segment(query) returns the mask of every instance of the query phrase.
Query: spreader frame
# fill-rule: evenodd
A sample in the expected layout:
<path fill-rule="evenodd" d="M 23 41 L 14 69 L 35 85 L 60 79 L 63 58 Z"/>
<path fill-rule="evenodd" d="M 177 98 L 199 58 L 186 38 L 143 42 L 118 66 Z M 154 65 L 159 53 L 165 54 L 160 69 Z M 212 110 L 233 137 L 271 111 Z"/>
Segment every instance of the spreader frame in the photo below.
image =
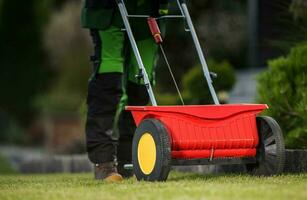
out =
<path fill-rule="evenodd" d="M 133 165 L 129 164 L 125 166 L 128 168 L 133 168 L 135 175 L 138 180 L 154 181 L 165 181 L 172 166 L 181 165 L 212 165 L 245 164 L 248 172 L 257 175 L 270 175 L 282 173 L 285 157 L 283 136 L 280 128 L 276 121 L 269 117 L 258 117 L 259 113 L 268 108 L 266 104 L 244 104 L 220 105 L 219 101 L 212 83 L 211 74 L 208 68 L 206 60 L 189 13 L 185 0 L 176 0 L 180 11 L 181 15 L 167 15 L 155 18 L 148 15 L 129 15 L 125 5 L 124 0 L 116 0 L 121 15 L 124 23 L 124 31 L 126 31 L 139 67 L 140 73 L 136 76 L 143 79 L 151 102 L 153 106 L 127 106 L 126 110 L 130 110 L 137 126 L 133 141 L 132 150 L 132 159 Z M 180 18 L 185 20 L 187 26 L 185 31 L 190 32 L 213 100 L 215 105 L 199 106 L 158 106 L 154 94 L 153 90 L 130 25 L 129 18 L 146 18 L 153 23 L 149 26 L 157 44 L 161 44 L 162 40 L 155 20 L 163 19 Z M 265 130 L 269 130 L 268 134 Z"/>
<path fill-rule="evenodd" d="M 182 15 L 166 15 L 155 19 L 176 18 L 181 18 L 185 20 L 188 26 L 188 30 L 191 34 L 196 50 L 200 60 L 204 75 L 206 80 L 213 100 L 216 105 L 220 104 L 216 93 L 214 88 L 209 69 L 208 68 L 207 63 L 194 27 L 190 14 L 185 1 L 183 0 L 176 0 L 180 11 Z M 147 18 L 151 16 L 147 15 L 129 15 L 123 0 L 116 0 L 124 23 L 125 29 L 129 38 L 130 42 L 138 64 L 140 71 L 140 73 L 143 79 L 149 95 L 152 106 L 157 106 L 157 102 L 147 73 L 145 68 L 134 36 L 129 22 L 129 18 Z"/>

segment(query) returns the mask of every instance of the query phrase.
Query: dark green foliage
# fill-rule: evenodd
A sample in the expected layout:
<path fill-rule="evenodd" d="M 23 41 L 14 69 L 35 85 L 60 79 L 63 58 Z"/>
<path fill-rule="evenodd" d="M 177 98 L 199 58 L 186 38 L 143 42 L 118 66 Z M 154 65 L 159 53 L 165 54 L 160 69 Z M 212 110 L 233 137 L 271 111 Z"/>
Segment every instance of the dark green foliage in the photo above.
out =
<path fill-rule="evenodd" d="M 91 53 L 92 47 L 88 31 L 81 28 L 80 20 L 81 1 L 69 1 L 64 3 L 60 9 L 50 15 L 49 23 L 45 27 L 43 44 L 45 50 L 48 55 L 48 60 L 53 70 L 55 76 L 52 81 L 52 85 L 46 90 L 38 95 L 37 96 L 34 102 L 35 105 L 38 110 L 50 113 L 77 113 L 81 104 L 85 102 L 87 87 L 87 83 L 90 76 L 91 64 L 89 61 L 89 56 Z"/>
<path fill-rule="evenodd" d="M 278 34 L 273 34 L 273 36 L 267 41 L 269 45 L 275 48 L 284 55 L 289 53 L 290 49 L 299 43 L 303 41 L 307 41 L 307 4 L 305 0 L 294 0 L 287 2 L 281 2 L 275 6 L 282 7 L 282 11 L 277 21 L 280 25 L 279 31 Z M 274 29 L 278 30 L 279 29 L 274 28 Z"/>
<path fill-rule="evenodd" d="M 183 79 L 184 97 L 188 104 L 205 104 L 212 103 L 212 98 L 206 83 L 202 69 L 200 66 L 197 66 L 192 69 L 185 75 Z M 217 78 L 213 78 L 214 86 L 217 92 L 222 92 L 229 91 L 233 86 L 235 82 L 235 73 L 231 65 L 226 61 L 219 63 L 212 61 L 208 61 L 209 70 L 218 74 Z"/>
<path fill-rule="evenodd" d="M 306 1 L 302 0 L 293 0 L 291 5 L 290 10 L 293 14 L 295 19 L 307 19 L 307 14 L 306 9 L 307 11 L 307 5 Z"/>
<path fill-rule="evenodd" d="M 33 101 L 38 94 L 45 90 L 52 77 L 46 58 L 45 51 L 43 50 L 42 39 L 45 26 L 48 21 L 51 10 L 55 8 L 65 1 L 51 0 L 30 0 L 26 1 L 12 0 L 0 0 L 0 36 L 1 40 L 0 45 L 0 88 L 1 92 L 0 105 L 0 130 L 1 132 L 0 141 L 10 143 L 23 143 L 27 140 L 23 130 L 31 123 L 37 111 L 34 106 Z"/>
<path fill-rule="evenodd" d="M 12 117 L 20 119 L 25 125 L 33 114 L 31 103 L 33 96 L 43 89 L 46 83 L 48 74 L 46 69 L 44 66 L 44 54 L 41 47 L 41 34 L 44 22 L 47 18 L 47 10 L 44 1 L 36 0 L 29 0 L 25 1 L 15 0 L 8 0 L 3 2 L 2 0 L 0 16 L 0 36 L 1 40 L 0 45 L 0 59 L 1 63 L 0 74 L 0 88 L 1 92 L 0 107 L 4 112 L 9 113 Z"/>
<path fill-rule="evenodd" d="M 155 89 L 156 98 L 159 106 L 160 105 L 176 105 L 180 103 L 181 103 L 178 95 L 176 94 L 170 93 L 166 93 L 160 92 L 156 90 Z"/>
<path fill-rule="evenodd" d="M 307 148 L 307 55 L 307 44 L 302 44 L 292 49 L 289 55 L 269 62 L 269 69 L 258 77 L 258 90 L 259 96 L 258 101 L 261 103 L 267 103 L 270 107 L 267 114 L 275 118 L 280 124 L 285 136 L 286 146 L 293 148 Z"/>
<path fill-rule="evenodd" d="M 242 68 L 247 67 L 247 29 L 248 31 L 247 5 L 248 1 L 244 0 L 231 1 L 227 0 L 189 0 L 188 3 L 189 10 L 202 47 L 206 57 L 215 60 L 227 60 L 234 66 L 237 68 Z M 166 33 L 163 45 L 170 63 L 174 71 L 175 77 L 179 80 L 184 76 L 191 67 L 196 65 L 199 60 L 192 40 L 189 32 L 185 32 L 184 29 L 185 23 L 181 20 L 167 20 Z M 157 72 L 157 83 L 160 91 L 163 92 L 174 93 L 174 88 L 169 86 L 172 82 L 162 57 L 160 57 Z M 173 12 L 177 11 L 176 4 L 171 7 Z"/>

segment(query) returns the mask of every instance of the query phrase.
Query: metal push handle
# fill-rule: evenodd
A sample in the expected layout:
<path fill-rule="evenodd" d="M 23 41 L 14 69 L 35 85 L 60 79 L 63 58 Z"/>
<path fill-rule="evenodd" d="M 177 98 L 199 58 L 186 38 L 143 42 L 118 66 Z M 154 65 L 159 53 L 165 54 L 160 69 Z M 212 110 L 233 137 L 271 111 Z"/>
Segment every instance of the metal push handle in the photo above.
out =
<path fill-rule="evenodd" d="M 209 69 L 208 68 L 207 63 L 202 50 L 200 43 L 193 24 L 187 7 L 185 0 L 177 0 L 180 10 L 183 16 L 185 17 L 186 21 L 191 33 L 196 49 L 201 63 L 205 78 L 206 78 L 211 95 L 215 104 L 218 105 L 220 104 L 214 88 L 212 82 L 213 82 L 211 78 Z"/>
<path fill-rule="evenodd" d="M 117 0 L 117 2 L 121 15 L 122 16 L 126 31 L 128 36 L 134 53 L 140 70 L 144 80 L 144 82 L 148 92 L 152 106 L 157 106 L 157 104 L 156 100 L 154 96 L 153 90 L 149 80 L 148 75 L 145 68 L 136 42 L 128 19 L 128 13 L 126 9 L 126 7 L 123 0 Z"/>
<path fill-rule="evenodd" d="M 218 105 L 220 104 L 214 88 L 212 82 L 211 76 L 201 46 L 198 38 L 191 18 L 186 4 L 185 0 L 176 0 L 179 8 L 182 15 L 173 15 L 163 16 L 156 19 L 169 18 L 185 18 L 194 43 L 198 54 L 207 83 L 212 97 L 215 104 Z M 136 17 L 143 18 L 147 18 L 151 16 L 147 15 L 129 15 L 126 9 L 125 4 L 123 0 L 117 0 L 117 2 L 125 27 L 128 36 L 138 64 L 146 86 L 151 102 L 153 106 L 157 106 L 157 104 L 149 78 L 143 63 L 134 37 L 132 31 L 128 18 L 132 18 Z"/>

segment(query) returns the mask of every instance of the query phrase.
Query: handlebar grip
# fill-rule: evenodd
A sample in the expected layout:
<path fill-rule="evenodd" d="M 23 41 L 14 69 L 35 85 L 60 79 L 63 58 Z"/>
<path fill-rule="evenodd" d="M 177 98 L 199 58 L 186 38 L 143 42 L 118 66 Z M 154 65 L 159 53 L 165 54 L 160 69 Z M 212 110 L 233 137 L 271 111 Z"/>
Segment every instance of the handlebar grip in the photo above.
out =
<path fill-rule="evenodd" d="M 150 17 L 147 19 L 148 25 L 149 27 L 152 35 L 156 44 L 161 44 L 163 41 L 161 34 L 161 32 L 157 23 L 156 19 L 152 17 Z"/>

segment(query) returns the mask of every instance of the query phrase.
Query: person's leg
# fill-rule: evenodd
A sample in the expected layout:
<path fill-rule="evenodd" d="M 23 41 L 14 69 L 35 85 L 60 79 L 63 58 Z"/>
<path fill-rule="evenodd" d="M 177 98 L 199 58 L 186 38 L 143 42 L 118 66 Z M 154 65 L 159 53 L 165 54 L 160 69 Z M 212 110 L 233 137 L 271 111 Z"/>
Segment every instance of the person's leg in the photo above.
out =
<path fill-rule="evenodd" d="M 119 28 L 111 27 L 105 31 L 91 30 L 91 34 L 95 47 L 95 54 L 92 58 L 94 62 L 94 74 L 89 82 L 87 102 L 88 106 L 88 111 L 86 125 L 86 139 L 88 155 L 90 161 L 98 166 L 96 176 L 97 179 L 101 179 L 106 178 L 106 169 L 112 170 L 117 168 L 114 166 L 110 166 L 116 163 L 116 151 L 117 139 L 113 137 L 113 128 L 114 118 L 122 95 L 123 57 L 122 55 L 124 39 L 124 33 Z M 98 170 L 103 166 L 104 170 Z"/>
<path fill-rule="evenodd" d="M 128 81 L 125 90 L 125 94 L 121 102 L 118 114 L 118 118 L 117 129 L 120 135 L 119 140 L 119 144 L 117 153 L 118 159 L 118 169 L 120 173 L 125 177 L 132 176 L 132 170 L 125 170 L 124 167 L 125 164 L 130 164 L 132 161 L 132 143 L 133 137 L 136 127 L 134 120 L 130 111 L 125 111 L 124 108 L 127 105 L 142 106 L 148 104 L 148 100 L 149 98 L 145 86 L 135 83 Z"/>
<path fill-rule="evenodd" d="M 117 153 L 119 164 L 119 171 L 125 176 L 131 175 L 131 170 L 130 172 L 123 169 L 123 164 L 131 163 L 132 157 L 132 141 L 136 126 L 130 112 L 124 110 L 125 105 L 131 105 L 140 106 L 147 105 L 149 101 L 147 90 L 142 80 L 139 80 L 134 76 L 139 73 L 139 68 L 134 53 L 131 48 L 127 48 L 128 49 L 125 53 L 125 70 L 124 85 L 123 89 L 124 93 L 117 113 L 116 122 L 116 130 L 118 130 L 119 140 L 118 152 Z M 134 19 L 130 21 L 143 62 L 150 79 L 153 84 L 154 82 L 154 68 L 156 60 L 157 50 L 157 46 L 152 39 L 146 19 Z M 129 0 L 130 10 L 128 6 L 129 12 L 135 14 L 148 14 L 153 13 L 153 9 L 158 9 L 152 7 L 153 2 L 149 1 L 134 0 Z M 127 39 L 125 44 L 130 47 L 130 43 Z"/>
<path fill-rule="evenodd" d="M 142 80 L 137 79 L 135 76 L 139 73 L 139 69 L 134 53 L 130 47 L 125 55 L 126 59 L 125 70 L 125 83 L 124 94 L 118 111 L 117 124 L 118 131 L 120 136 L 119 139 L 118 153 L 119 169 L 121 173 L 127 176 L 132 175 L 127 171 L 123 169 L 123 164 L 131 163 L 132 157 L 132 141 L 136 126 L 130 111 L 125 111 L 124 108 L 126 105 L 130 105 L 139 106 L 147 105 L 149 101 L 149 97 L 145 86 Z M 154 79 L 154 70 L 153 70 L 155 63 L 157 51 L 157 46 L 151 37 L 151 34 L 148 27 L 146 19 L 132 19 L 131 23 L 133 31 L 144 65 L 152 83 Z M 152 13 L 153 9 L 151 1 L 144 1 L 138 0 L 135 8 L 130 11 L 134 14 L 148 14 Z M 130 46 L 129 40 L 127 41 L 129 48 Z"/>

